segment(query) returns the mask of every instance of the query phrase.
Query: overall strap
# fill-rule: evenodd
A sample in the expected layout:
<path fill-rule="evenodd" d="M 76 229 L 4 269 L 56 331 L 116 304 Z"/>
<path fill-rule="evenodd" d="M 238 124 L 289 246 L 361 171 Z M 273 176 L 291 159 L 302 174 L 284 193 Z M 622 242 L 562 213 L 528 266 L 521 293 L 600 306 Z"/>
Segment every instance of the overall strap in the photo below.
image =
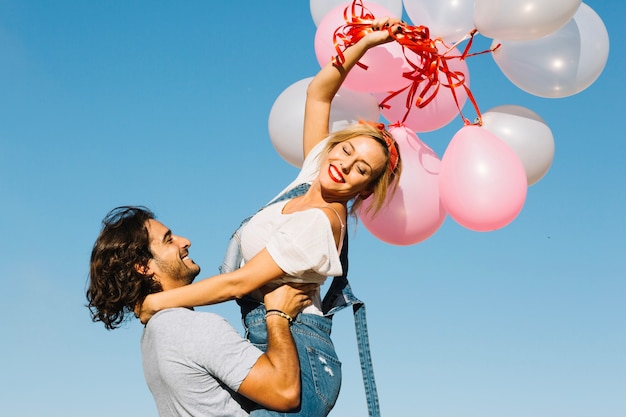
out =
<path fill-rule="evenodd" d="M 306 183 L 302 183 L 289 190 L 286 191 L 272 200 L 264 206 L 261 209 L 273 204 L 287 199 L 291 199 L 305 194 L 310 188 L 310 184 Z"/>
<path fill-rule="evenodd" d="M 340 258 L 342 266 L 343 274 L 334 278 L 322 302 L 322 309 L 325 316 L 330 317 L 337 312 L 345 307 L 352 306 L 353 310 L 359 357 L 365 391 L 369 417 L 380 417 L 380 409 L 372 361 L 367 327 L 365 303 L 357 298 L 353 293 L 347 278 L 348 270 L 348 233 L 345 233 Z"/>
<path fill-rule="evenodd" d="M 380 411 L 377 391 L 375 381 L 367 328 L 365 304 L 353 294 L 347 278 L 348 270 L 348 232 L 344 233 L 340 258 L 343 272 L 342 276 L 335 276 L 322 302 L 322 310 L 325 316 L 332 317 L 337 312 L 349 306 L 353 309 L 358 349 L 368 408 L 369 417 L 380 417 Z M 229 242 L 223 262 L 219 269 L 222 274 L 238 269 L 242 263 L 240 240 L 241 229 L 249 220 L 251 216 L 242 221 L 239 227 L 233 234 Z M 272 204 L 305 194 L 310 187 L 309 183 L 303 183 L 291 189 L 280 195 L 261 208 L 260 210 Z"/>

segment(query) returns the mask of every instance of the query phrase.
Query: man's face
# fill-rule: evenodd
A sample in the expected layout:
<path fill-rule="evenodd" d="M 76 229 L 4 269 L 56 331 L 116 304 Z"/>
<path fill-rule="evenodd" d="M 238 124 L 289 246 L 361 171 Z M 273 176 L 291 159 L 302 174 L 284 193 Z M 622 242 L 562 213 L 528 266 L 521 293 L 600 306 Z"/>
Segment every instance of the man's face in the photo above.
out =
<path fill-rule="evenodd" d="M 160 282 L 164 290 L 166 290 L 190 284 L 199 273 L 201 268 L 188 256 L 188 249 L 191 245 L 190 241 L 183 237 L 172 234 L 171 230 L 158 221 L 150 218 L 146 223 L 150 241 L 150 249 L 153 257 L 148 263 L 148 273 L 153 274 L 154 278 Z"/>

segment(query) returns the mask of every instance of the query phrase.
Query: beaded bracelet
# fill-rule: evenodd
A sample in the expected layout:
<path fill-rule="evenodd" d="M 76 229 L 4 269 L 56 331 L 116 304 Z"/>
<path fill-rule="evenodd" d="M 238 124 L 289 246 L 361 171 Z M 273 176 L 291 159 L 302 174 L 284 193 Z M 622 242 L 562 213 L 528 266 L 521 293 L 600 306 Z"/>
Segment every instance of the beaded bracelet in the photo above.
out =
<path fill-rule="evenodd" d="M 288 320 L 289 324 L 292 324 L 293 322 L 293 318 L 287 314 L 280 310 L 272 309 L 269 310 L 268 309 L 265 315 L 265 318 L 272 315 L 277 315 L 284 318 Z"/>

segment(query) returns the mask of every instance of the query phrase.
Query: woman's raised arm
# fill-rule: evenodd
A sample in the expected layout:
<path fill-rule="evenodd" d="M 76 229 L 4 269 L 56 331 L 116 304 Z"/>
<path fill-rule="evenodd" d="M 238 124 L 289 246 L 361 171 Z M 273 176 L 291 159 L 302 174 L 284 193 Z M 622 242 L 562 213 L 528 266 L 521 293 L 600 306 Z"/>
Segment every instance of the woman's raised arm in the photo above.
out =
<path fill-rule="evenodd" d="M 303 132 L 303 150 L 305 158 L 314 146 L 329 135 L 329 123 L 331 107 L 331 102 L 341 86 L 349 72 L 370 48 L 388 42 L 393 39 L 389 32 L 390 26 L 394 33 L 400 32 L 403 24 L 400 20 L 387 17 L 375 20 L 372 24 L 372 31 L 355 44 L 349 47 L 343 52 L 345 61 L 341 65 L 330 62 L 321 69 L 308 86 L 307 91 Z"/>

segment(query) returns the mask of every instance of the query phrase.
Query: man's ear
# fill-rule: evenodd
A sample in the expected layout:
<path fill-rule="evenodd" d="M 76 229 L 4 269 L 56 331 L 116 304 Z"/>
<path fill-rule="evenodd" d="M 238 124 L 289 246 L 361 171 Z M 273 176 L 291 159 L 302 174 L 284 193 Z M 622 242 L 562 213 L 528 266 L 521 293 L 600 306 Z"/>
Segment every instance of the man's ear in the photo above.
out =
<path fill-rule="evenodd" d="M 143 265 L 136 263 L 134 266 L 135 270 L 140 274 L 144 275 L 148 275 L 149 273 L 149 268 L 147 265 Z"/>

